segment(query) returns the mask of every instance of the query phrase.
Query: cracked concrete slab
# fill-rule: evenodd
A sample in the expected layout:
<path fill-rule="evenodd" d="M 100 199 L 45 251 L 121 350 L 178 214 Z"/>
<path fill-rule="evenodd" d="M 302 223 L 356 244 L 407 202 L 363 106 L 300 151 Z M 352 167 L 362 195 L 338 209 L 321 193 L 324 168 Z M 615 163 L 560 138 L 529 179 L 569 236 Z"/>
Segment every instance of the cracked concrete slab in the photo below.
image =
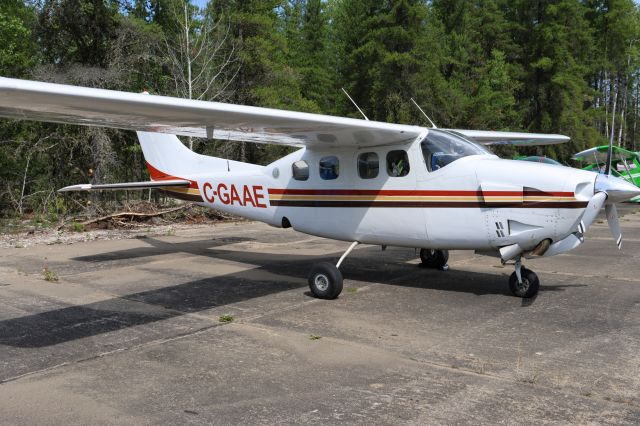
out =
<path fill-rule="evenodd" d="M 313 262 L 337 259 L 348 245 L 254 223 L 224 224 L 206 229 L 182 229 L 171 235 L 60 245 L 40 245 L 0 250 L 0 412 L 4 423 L 17 424 L 323 424 L 341 422 L 349 424 L 640 424 L 640 213 L 628 207 L 621 221 L 625 242 L 621 253 L 615 248 L 604 222 L 593 226 L 584 245 L 569 254 L 527 263 L 541 277 L 542 287 L 537 299 L 524 301 L 510 296 L 506 282 L 511 270 L 492 259 L 465 252 L 452 252 L 449 272 L 419 268 L 414 250 L 359 246 L 344 264 L 345 290 L 335 301 L 314 300 L 307 291 L 306 275 Z M 58 282 L 44 281 L 42 271 L 44 267 L 58 275 Z M 231 323 L 219 322 L 221 314 L 234 317 Z"/>

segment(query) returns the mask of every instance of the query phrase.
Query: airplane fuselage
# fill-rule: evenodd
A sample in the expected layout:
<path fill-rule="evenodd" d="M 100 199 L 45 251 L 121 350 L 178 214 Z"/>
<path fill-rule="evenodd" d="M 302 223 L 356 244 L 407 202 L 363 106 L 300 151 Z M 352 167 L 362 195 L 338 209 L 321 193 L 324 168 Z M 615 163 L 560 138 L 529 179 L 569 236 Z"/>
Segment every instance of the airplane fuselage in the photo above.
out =
<path fill-rule="evenodd" d="M 524 249 L 531 249 L 543 240 L 560 241 L 576 230 L 589 200 L 593 195 L 595 174 L 565 167 L 500 159 L 492 154 L 464 156 L 439 169 L 429 171 L 420 140 L 406 145 L 374 148 L 322 150 L 301 149 L 263 168 L 245 172 L 229 171 L 193 177 L 203 205 L 282 228 L 291 226 L 298 231 L 327 238 L 373 244 L 423 248 L 454 249 L 494 249 L 518 243 Z M 378 171 L 362 178 L 362 155 L 377 158 Z M 406 153 L 405 171 L 392 170 L 386 160 L 397 158 L 399 150 Z M 293 165 L 303 161 L 308 165 L 306 180 L 294 179 Z M 330 156 L 330 172 L 327 176 L 327 160 Z"/>

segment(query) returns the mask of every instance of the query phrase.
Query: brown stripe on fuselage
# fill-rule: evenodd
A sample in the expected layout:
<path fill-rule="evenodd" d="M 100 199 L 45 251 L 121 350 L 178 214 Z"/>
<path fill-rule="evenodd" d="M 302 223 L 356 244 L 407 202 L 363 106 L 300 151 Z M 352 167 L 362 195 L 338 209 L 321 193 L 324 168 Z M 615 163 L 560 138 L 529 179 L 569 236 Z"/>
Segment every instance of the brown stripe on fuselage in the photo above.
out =
<path fill-rule="evenodd" d="M 558 191 L 548 192 L 536 190 L 526 189 L 522 191 L 506 191 L 502 190 L 492 191 L 470 190 L 369 190 L 347 189 L 290 189 L 268 188 L 269 195 L 293 195 L 336 196 L 475 196 L 482 197 L 511 196 L 537 196 L 560 197 L 574 197 L 574 192 L 562 192 Z"/>

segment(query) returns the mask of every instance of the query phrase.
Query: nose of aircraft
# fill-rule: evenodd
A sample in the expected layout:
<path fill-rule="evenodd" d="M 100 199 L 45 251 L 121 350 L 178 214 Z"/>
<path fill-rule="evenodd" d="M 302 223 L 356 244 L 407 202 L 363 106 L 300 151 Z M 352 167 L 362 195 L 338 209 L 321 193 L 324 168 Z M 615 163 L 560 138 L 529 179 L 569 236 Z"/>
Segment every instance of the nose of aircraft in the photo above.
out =
<path fill-rule="evenodd" d="M 594 192 L 596 193 L 603 192 L 607 194 L 607 204 L 609 204 L 626 201 L 636 196 L 640 195 L 640 188 L 620 178 L 608 175 L 598 175 L 595 182 Z"/>

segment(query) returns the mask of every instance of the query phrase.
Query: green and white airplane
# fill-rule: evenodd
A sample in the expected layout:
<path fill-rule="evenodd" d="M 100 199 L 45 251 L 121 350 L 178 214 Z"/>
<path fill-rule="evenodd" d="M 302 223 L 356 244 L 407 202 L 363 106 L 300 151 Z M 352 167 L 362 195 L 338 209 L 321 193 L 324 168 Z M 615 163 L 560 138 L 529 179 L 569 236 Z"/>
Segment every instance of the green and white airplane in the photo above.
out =
<path fill-rule="evenodd" d="M 612 174 L 617 177 L 621 178 L 640 187 L 640 152 L 633 152 L 617 146 L 612 146 Z M 608 148 L 607 144 L 585 150 L 574 155 L 573 159 L 587 164 L 583 169 L 603 174 L 606 167 Z M 640 203 L 640 196 L 630 199 L 630 201 Z"/>

